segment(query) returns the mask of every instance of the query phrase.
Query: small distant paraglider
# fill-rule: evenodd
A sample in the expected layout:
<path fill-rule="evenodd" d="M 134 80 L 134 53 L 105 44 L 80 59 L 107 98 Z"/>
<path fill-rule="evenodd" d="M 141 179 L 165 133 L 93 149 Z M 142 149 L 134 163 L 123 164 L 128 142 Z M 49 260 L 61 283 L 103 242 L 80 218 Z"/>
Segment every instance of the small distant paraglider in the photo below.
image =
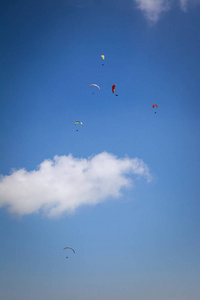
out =
<path fill-rule="evenodd" d="M 68 249 L 72 250 L 75 254 L 75 250 L 73 248 L 69 247 L 66 247 L 62 250 Z"/>
<path fill-rule="evenodd" d="M 116 84 L 115 84 L 113 85 L 112 86 L 112 93 L 115 93 Z M 118 96 L 118 94 L 115 94 L 115 96 Z"/>
<path fill-rule="evenodd" d="M 104 61 L 105 57 L 104 54 L 103 56 L 102 54 L 101 57 Z M 104 63 L 102 63 L 102 66 L 104 66 Z"/>
<path fill-rule="evenodd" d="M 88 86 L 91 87 L 97 87 L 100 91 L 100 87 L 96 84 L 92 84 Z M 94 92 L 91 93 L 94 94 Z"/>
<path fill-rule="evenodd" d="M 113 85 L 112 86 L 112 93 L 115 93 L 116 84 L 115 84 Z"/>
<path fill-rule="evenodd" d="M 152 107 L 152 108 L 156 108 L 154 107 L 158 108 L 158 105 L 157 104 L 153 104 Z M 158 112 L 155 111 L 154 113 L 156 114 Z"/>
<path fill-rule="evenodd" d="M 63 250 L 69 249 L 73 251 L 75 255 L 75 250 L 73 248 L 69 247 L 65 247 Z M 68 256 L 66 256 L 66 259 L 68 259 Z"/>
<path fill-rule="evenodd" d="M 100 87 L 96 84 L 93 84 L 89 85 L 89 87 L 94 86 L 98 88 L 100 91 Z"/>
<path fill-rule="evenodd" d="M 82 125 L 84 124 L 80 121 L 76 121 L 75 124 L 75 125 L 79 124 Z M 78 129 L 75 130 L 78 131 Z"/>

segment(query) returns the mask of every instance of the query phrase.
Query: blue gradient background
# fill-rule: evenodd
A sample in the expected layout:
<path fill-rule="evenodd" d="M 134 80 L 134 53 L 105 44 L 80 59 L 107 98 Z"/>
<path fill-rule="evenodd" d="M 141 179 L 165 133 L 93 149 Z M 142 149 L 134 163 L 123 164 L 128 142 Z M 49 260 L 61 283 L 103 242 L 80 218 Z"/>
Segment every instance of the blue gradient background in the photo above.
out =
<path fill-rule="evenodd" d="M 52 220 L 40 215 L 20 217 L 9 215 L 5 208 L 0 210 L 1 300 L 67 299 L 144 300 L 195 300 L 199 299 L 200 259 L 199 193 L 200 165 L 199 113 L 200 107 L 200 7 L 196 6 L 183 13 L 176 5 L 155 24 L 151 26 L 132 1 L 75 1 L 46 1 L 4 0 L 1 4 L 0 24 L 1 30 L 1 102 L 0 106 L 1 116 L 0 130 L 1 138 L 1 175 L 9 175 L 12 169 L 25 168 L 32 171 L 46 158 L 52 159 L 54 155 L 67 155 L 71 152 L 74 157 L 85 157 L 107 151 L 121 157 L 127 156 L 142 158 L 148 165 L 154 177 L 150 184 L 143 180 L 135 182 L 135 189 L 124 191 L 123 197 L 93 206 L 80 207 L 75 214 Z M 93 95 L 88 87 L 92 83 L 99 84 L 102 88 Z M 68 252 L 69 260 L 63 250 L 64 246 L 72 246 L 76 251 L 75 256 Z M 74 129 L 75 120 L 81 120 L 84 124 L 77 133 Z M 111 87 L 115 82 L 118 98 L 112 94 Z M 152 108 L 154 103 L 158 104 L 157 115 Z M 104 67 L 102 67 L 101 54 L 105 55 Z"/>

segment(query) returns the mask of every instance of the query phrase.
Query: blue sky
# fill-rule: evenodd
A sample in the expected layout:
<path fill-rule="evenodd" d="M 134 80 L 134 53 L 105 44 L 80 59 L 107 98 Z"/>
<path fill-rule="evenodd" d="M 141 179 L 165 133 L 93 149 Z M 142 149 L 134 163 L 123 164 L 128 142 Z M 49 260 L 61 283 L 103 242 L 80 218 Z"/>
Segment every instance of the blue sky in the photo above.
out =
<path fill-rule="evenodd" d="M 1 260 L 1 298 L 5 300 L 68 299 L 151 300 L 197 300 L 199 296 L 200 258 L 199 194 L 200 144 L 199 132 L 200 88 L 200 1 L 137 0 L 133 1 L 80 0 L 42 1 L 8 0 L 1 3 L 1 100 L 0 104 L 1 162 L 0 168 L 1 178 L 0 186 Z M 74 124 L 78 119 L 84 123 L 77 132 Z M 67 246 L 74 247 L 76 254 L 62 250 Z M 116 84 L 117 98 L 110 89 Z M 93 83 L 98 84 L 101 89 L 88 87 Z M 155 114 L 152 104 L 159 105 Z M 104 67 L 100 57 L 105 54 Z"/>

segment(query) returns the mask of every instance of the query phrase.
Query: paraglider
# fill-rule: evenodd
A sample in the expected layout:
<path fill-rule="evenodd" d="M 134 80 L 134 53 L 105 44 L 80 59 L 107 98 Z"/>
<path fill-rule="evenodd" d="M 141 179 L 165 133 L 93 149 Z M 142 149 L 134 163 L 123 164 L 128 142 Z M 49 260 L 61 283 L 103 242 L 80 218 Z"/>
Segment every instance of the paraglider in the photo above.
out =
<path fill-rule="evenodd" d="M 113 85 L 112 86 L 112 93 L 115 93 L 116 84 L 115 84 Z"/>
<path fill-rule="evenodd" d="M 98 88 L 100 91 L 100 87 L 96 84 L 93 84 L 89 85 L 89 87 L 94 86 Z"/>
<path fill-rule="evenodd" d="M 62 250 L 68 249 L 72 250 L 74 253 L 75 255 L 75 250 L 72 248 L 70 247 L 66 247 Z M 68 256 L 66 256 L 66 259 L 68 259 Z"/>
<path fill-rule="evenodd" d="M 76 121 L 75 124 L 75 125 L 79 124 L 82 125 L 84 124 L 80 121 Z M 75 130 L 78 131 L 78 129 Z"/>
<path fill-rule="evenodd" d="M 104 61 L 105 57 L 104 54 L 103 56 L 102 54 L 101 57 Z M 102 65 L 103 66 L 104 66 L 103 62 Z"/>
<path fill-rule="evenodd" d="M 112 86 L 112 93 L 115 93 L 116 84 L 115 84 L 113 85 Z M 115 96 L 118 96 L 118 94 L 115 94 Z"/>
<path fill-rule="evenodd" d="M 75 124 L 76 125 L 80 123 L 82 125 L 84 124 L 80 121 L 76 121 Z"/>
<path fill-rule="evenodd" d="M 100 87 L 96 84 L 92 84 L 90 85 L 89 86 L 89 87 L 93 87 L 91 86 L 97 87 L 100 91 Z M 94 94 L 94 93 L 95 92 L 91 93 Z"/>
<path fill-rule="evenodd" d="M 157 104 L 153 104 L 152 107 L 153 109 L 154 107 L 158 108 L 158 105 Z M 158 112 L 155 111 L 154 113 L 156 114 Z"/>
<path fill-rule="evenodd" d="M 73 248 L 69 247 L 66 247 L 62 250 L 68 249 L 72 250 L 75 254 L 75 250 Z"/>

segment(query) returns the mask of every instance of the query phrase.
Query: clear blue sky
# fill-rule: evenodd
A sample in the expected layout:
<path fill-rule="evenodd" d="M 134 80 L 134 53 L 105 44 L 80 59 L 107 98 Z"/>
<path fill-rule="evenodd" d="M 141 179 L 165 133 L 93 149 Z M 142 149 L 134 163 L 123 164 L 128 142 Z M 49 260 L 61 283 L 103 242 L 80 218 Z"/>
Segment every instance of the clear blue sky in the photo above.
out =
<path fill-rule="evenodd" d="M 0 13 L 1 35 L 1 62 L 0 75 L 1 81 L 0 126 L 1 142 L 0 157 L 1 189 L 0 212 L 1 240 L 0 263 L 1 300 L 67 299 L 74 300 L 152 300 L 198 300 L 200 295 L 199 283 L 200 275 L 200 224 L 199 217 L 200 203 L 200 135 L 200 5 L 199 1 L 152 1 L 148 8 L 143 1 L 119 0 L 34 0 L 2 0 Z M 57 191 L 60 215 L 52 218 L 44 208 L 54 191 L 45 179 L 52 171 L 59 187 Z M 151 175 L 151 181 L 147 177 L 143 171 L 139 179 L 135 172 L 120 171 L 115 182 L 115 169 L 126 160 L 131 164 L 136 157 L 139 164 L 144 163 Z M 52 164 L 44 173 L 38 166 L 47 159 L 52 160 L 56 156 L 69 159 L 69 165 L 64 169 L 65 163 Z M 100 154 L 104 162 L 106 152 L 109 159 L 99 170 L 89 157 L 97 158 Z M 12 180 L 18 176 L 25 181 L 23 189 Z M 62 250 L 68 245 L 76 250 L 76 254 Z M 121 183 L 122 179 L 131 181 L 132 185 L 128 188 Z M 83 121 L 77 133 L 74 122 L 78 120 Z M 111 86 L 116 83 L 117 98 L 112 92 Z M 98 84 L 102 90 L 88 87 L 92 83 Z M 80 169 L 84 161 L 91 172 Z M 97 175 L 101 178 L 95 182 L 88 174 Z M 73 212 L 68 211 L 68 205 L 77 207 Z M 115 196 L 111 186 L 122 194 Z M 24 177 L 16 171 L 26 169 Z M 158 104 L 156 115 L 152 104 Z M 66 182 L 61 176 L 69 173 Z M 104 67 L 100 57 L 105 54 Z M 71 197 L 62 198 L 67 192 Z M 111 156 L 115 165 L 112 169 Z M 165 3 L 170 5 L 162 10 Z"/>

